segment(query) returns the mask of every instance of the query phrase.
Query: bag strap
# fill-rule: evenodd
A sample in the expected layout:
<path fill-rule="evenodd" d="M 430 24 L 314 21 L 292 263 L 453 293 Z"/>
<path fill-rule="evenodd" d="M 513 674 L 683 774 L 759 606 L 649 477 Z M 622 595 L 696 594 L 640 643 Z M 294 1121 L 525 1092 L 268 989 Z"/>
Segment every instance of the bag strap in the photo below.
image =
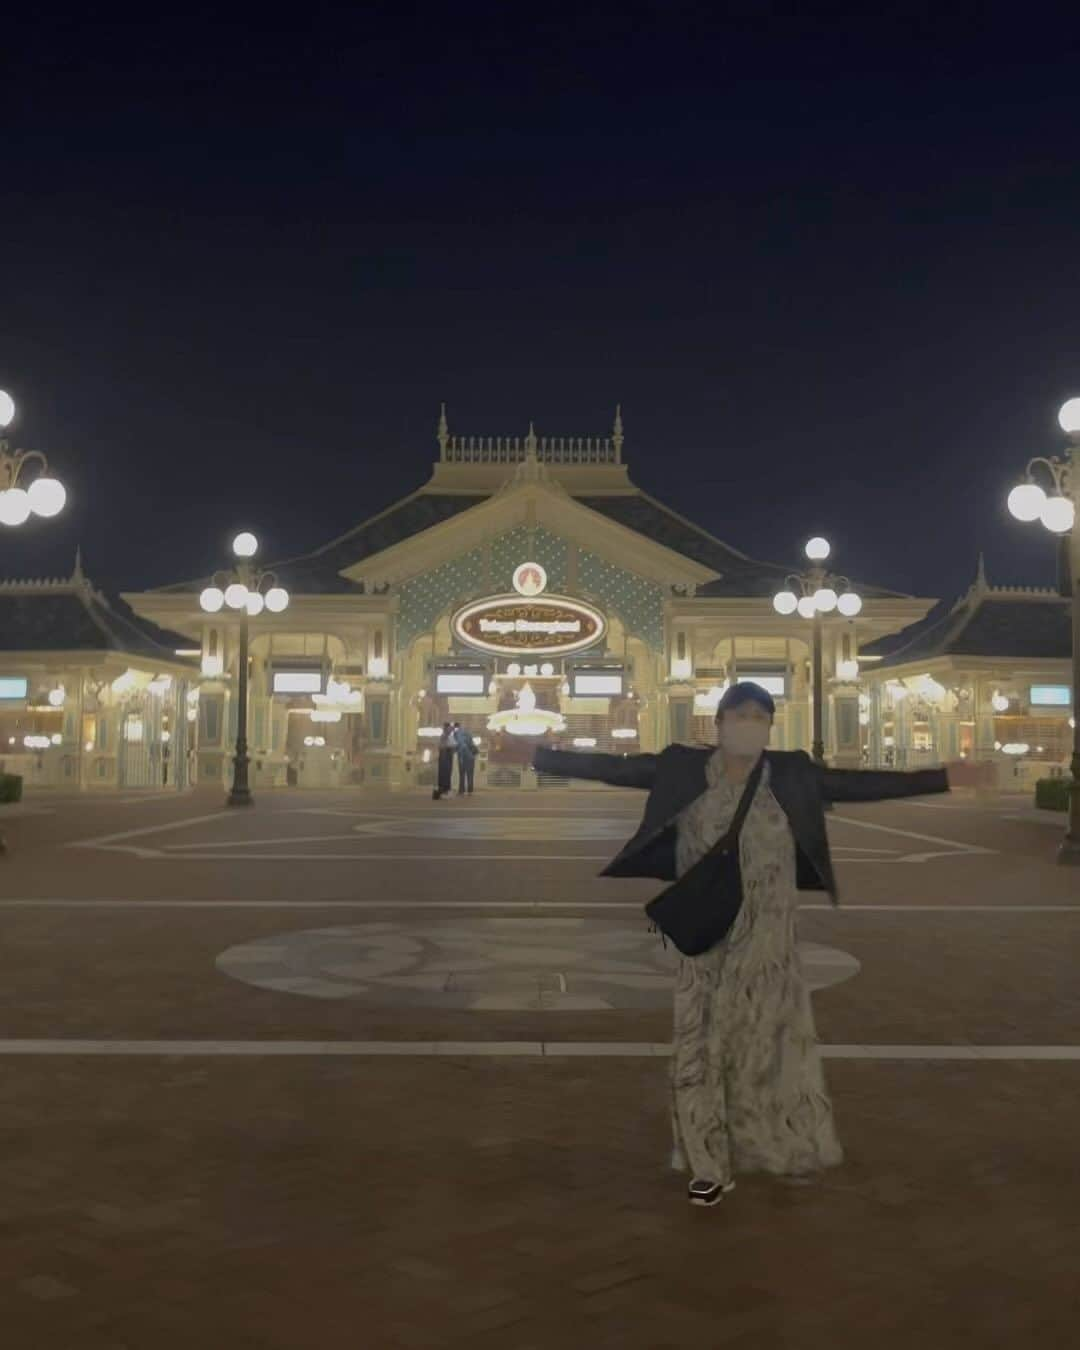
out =
<path fill-rule="evenodd" d="M 737 843 L 745 819 L 762 776 L 766 756 L 763 751 L 747 781 L 728 831 L 708 852 L 713 852 L 732 847 Z"/>

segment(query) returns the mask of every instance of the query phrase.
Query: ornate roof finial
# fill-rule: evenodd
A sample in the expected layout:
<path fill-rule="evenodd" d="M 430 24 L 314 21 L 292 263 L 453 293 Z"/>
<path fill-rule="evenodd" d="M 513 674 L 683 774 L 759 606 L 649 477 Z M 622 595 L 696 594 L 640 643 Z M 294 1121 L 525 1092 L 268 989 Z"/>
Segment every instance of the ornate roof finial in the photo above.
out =
<path fill-rule="evenodd" d="M 979 551 L 977 573 L 975 581 L 975 588 L 981 590 L 985 590 L 989 587 L 985 567 L 985 560 L 983 552 Z"/>
<path fill-rule="evenodd" d="M 440 447 L 441 458 L 445 459 L 449 436 L 448 424 L 446 414 L 446 405 L 444 401 L 440 406 L 440 416 L 437 431 L 437 436 Z"/>
<path fill-rule="evenodd" d="M 85 580 L 85 576 L 83 571 L 81 553 L 81 546 L 77 546 L 74 567 L 71 580 L 79 584 Z"/>
<path fill-rule="evenodd" d="M 529 429 L 525 444 L 526 454 L 526 458 L 531 459 L 536 459 L 537 439 L 534 428 L 534 424 L 530 420 Z"/>
<path fill-rule="evenodd" d="M 612 438 L 616 456 L 616 462 L 621 464 L 621 454 L 624 437 L 623 432 L 623 424 L 621 414 L 621 404 L 617 404 L 613 428 L 613 436 Z"/>

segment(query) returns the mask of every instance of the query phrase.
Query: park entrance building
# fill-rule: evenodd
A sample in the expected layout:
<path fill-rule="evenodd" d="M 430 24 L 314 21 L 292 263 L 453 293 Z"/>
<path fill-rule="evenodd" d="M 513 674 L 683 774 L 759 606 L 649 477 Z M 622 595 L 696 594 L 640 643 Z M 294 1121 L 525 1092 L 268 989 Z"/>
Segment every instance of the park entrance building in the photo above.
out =
<path fill-rule="evenodd" d="M 620 752 L 657 749 L 672 741 L 712 740 L 711 717 L 721 692 L 731 680 L 755 679 L 775 693 L 779 710 L 772 744 L 781 748 L 811 747 L 810 624 L 777 615 L 771 602 L 790 568 L 752 560 L 637 489 L 629 477 L 620 415 L 608 437 L 576 437 L 451 435 L 444 413 L 438 425 L 438 461 L 422 488 L 312 554 L 270 564 L 292 599 L 285 613 L 251 619 L 249 742 L 254 786 L 421 786 L 432 780 L 438 731 L 445 720 L 461 721 L 481 744 L 480 781 L 500 786 L 537 786 L 529 763 L 537 743 Z M 214 783 L 228 777 L 236 718 L 236 617 L 202 613 L 198 597 L 208 578 L 124 597 L 146 619 L 182 635 L 202 652 L 196 779 Z M 865 740 L 855 664 L 861 644 L 921 620 L 934 602 L 858 583 L 865 607 L 856 620 L 833 615 L 825 623 L 825 737 L 827 754 L 836 764 L 860 764 Z"/>

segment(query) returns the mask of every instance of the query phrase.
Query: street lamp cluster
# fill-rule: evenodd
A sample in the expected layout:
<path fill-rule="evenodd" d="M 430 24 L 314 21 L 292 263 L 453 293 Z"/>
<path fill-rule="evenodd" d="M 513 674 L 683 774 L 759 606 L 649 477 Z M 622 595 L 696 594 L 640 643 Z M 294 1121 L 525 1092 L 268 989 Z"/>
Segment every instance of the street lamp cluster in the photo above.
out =
<path fill-rule="evenodd" d="M 1052 533 L 1062 535 L 1073 529 L 1077 516 L 1076 498 L 1080 491 L 1080 470 L 1077 465 L 1075 442 L 1080 439 L 1080 398 L 1074 398 L 1064 404 L 1059 413 L 1059 424 L 1075 443 L 1068 461 L 1053 457 L 1035 457 L 1028 463 L 1026 481 L 1012 490 L 1008 498 L 1008 507 L 1013 516 L 1024 523 L 1039 520 Z M 1047 471 L 1053 490 L 1051 495 L 1035 480 L 1034 472 L 1038 467 Z"/>
<path fill-rule="evenodd" d="M 812 685 L 813 703 L 812 756 L 820 763 L 824 763 L 822 621 L 824 616 L 835 612 L 846 618 L 853 618 L 860 613 L 864 602 L 847 578 L 829 573 L 824 565 L 831 553 L 829 541 L 821 537 L 814 537 L 805 545 L 805 553 L 811 565 L 805 573 L 794 573 L 785 578 L 786 589 L 777 592 L 772 599 L 775 610 L 783 616 L 797 615 L 813 622 L 812 643 L 813 675 Z"/>
<path fill-rule="evenodd" d="M 226 608 L 239 612 L 240 629 L 237 733 L 233 782 L 227 801 L 229 805 L 252 805 L 253 801 L 248 779 L 247 725 L 249 620 L 266 610 L 272 613 L 284 612 L 289 603 L 289 593 L 278 584 L 274 573 L 257 568 L 252 560 L 258 550 L 258 541 L 252 533 L 244 531 L 233 539 L 232 550 L 237 561 L 235 567 L 215 574 L 210 585 L 200 593 L 200 606 L 205 613 L 215 614 Z"/>
<path fill-rule="evenodd" d="M 1012 490 L 1008 497 L 1008 507 L 1013 516 L 1024 522 L 1040 521 L 1047 530 L 1058 536 L 1069 535 L 1069 590 L 1072 600 L 1072 656 L 1073 745 L 1067 831 L 1058 855 L 1059 862 L 1080 866 L 1080 529 L 1076 526 L 1080 504 L 1080 398 L 1072 398 L 1061 407 L 1058 417 L 1059 424 L 1071 442 L 1066 458 L 1036 456 L 1027 464 L 1026 481 Z M 1048 493 L 1035 479 L 1036 470 L 1042 470 L 1052 490 Z"/>
<path fill-rule="evenodd" d="M 833 576 L 825 571 L 823 564 L 831 552 L 831 546 L 825 538 L 815 537 L 805 545 L 806 556 L 814 565 L 804 574 L 793 574 L 784 579 L 790 588 L 780 591 L 773 598 L 774 609 L 785 616 L 797 613 L 805 619 L 812 619 L 818 614 L 828 614 L 835 611 L 845 617 L 853 618 L 861 611 L 863 602 L 847 578 Z"/>
<path fill-rule="evenodd" d="M 17 526 L 26 522 L 32 514 L 48 519 L 59 514 L 66 502 L 66 491 L 61 482 L 49 475 L 47 459 L 40 451 L 11 450 L 5 433 L 14 418 L 16 410 L 13 398 L 6 391 L 0 390 L 0 526 Z M 23 470 L 30 464 L 38 465 L 37 475 L 24 487 Z M 7 852 L 6 840 L 0 834 L 0 855 Z"/>
<path fill-rule="evenodd" d="M 200 593 L 200 605 L 204 612 L 217 613 L 224 607 L 238 611 L 246 611 L 247 616 L 256 617 L 265 609 L 274 613 L 282 612 L 287 608 L 289 601 L 288 591 L 276 584 L 276 577 L 271 573 L 263 571 L 255 572 L 250 561 L 258 550 L 258 540 L 249 532 L 242 532 L 233 539 L 233 553 L 240 562 L 234 572 L 215 574 L 212 585 Z"/>
<path fill-rule="evenodd" d="M 32 514 L 48 519 L 59 514 L 66 502 L 66 490 L 60 481 L 49 474 L 47 459 L 40 451 L 11 450 L 4 433 L 16 414 L 14 401 L 7 392 L 0 390 L 0 525 L 17 526 L 26 522 Z M 36 464 L 38 473 L 29 483 L 24 478 L 24 471 L 30 464 Z"/>

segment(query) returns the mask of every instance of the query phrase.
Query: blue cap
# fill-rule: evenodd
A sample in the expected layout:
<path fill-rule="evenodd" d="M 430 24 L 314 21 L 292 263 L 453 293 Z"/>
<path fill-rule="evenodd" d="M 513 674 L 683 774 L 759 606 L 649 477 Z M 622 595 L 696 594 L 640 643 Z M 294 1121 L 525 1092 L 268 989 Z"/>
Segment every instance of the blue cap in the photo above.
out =
<path fill-rule="evenodd" d="M 737 707 L 749 701 L 755 702 L 771 715 L 775 717 L 775 702 L 767 690 L 752 681 L 742 681 L 729 687 L 719 701 L 717 707 L 717 716 L 726 711 Z"/>

